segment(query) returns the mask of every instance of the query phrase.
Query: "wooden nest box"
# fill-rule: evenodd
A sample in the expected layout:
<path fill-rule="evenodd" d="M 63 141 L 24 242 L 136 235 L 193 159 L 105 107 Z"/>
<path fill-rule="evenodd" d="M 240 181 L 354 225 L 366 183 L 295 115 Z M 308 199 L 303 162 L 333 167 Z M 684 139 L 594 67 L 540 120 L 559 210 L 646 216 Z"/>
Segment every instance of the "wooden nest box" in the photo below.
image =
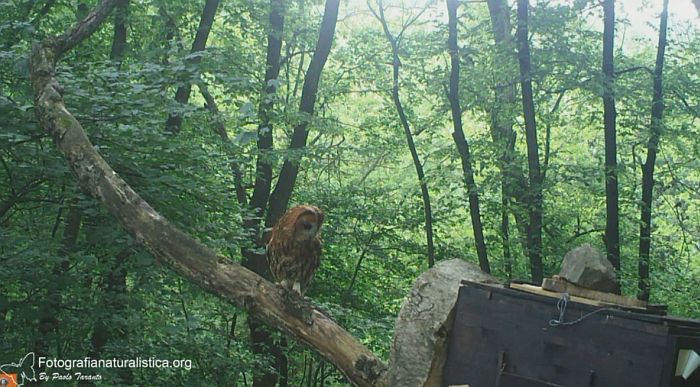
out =
<path fill-rule="evenodd" d="M 448 342 L 447 358 L 443 371 L 443 386 L 498 387 L 700 387 L 700 369 L 693 368 L 695 363 L 700 361 L 700 321 L 665 316 L 663 309 L 647 308 L 635 300 L 630 301 L 616 295 L 606 293 L 605 300 L 587 298 L 590 294 L 572 295 L 577 292 L 574 286 L 555 278 L 541 287 L 514 283 L 507 287 L 462 281 L 454 312 L 454 323 Z"/>

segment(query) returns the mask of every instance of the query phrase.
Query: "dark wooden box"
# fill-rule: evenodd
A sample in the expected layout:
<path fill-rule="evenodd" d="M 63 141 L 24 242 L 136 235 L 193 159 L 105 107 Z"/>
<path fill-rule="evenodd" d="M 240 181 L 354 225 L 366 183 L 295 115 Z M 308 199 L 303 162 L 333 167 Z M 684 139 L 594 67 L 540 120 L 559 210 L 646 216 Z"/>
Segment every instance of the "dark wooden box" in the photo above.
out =
<path fill-rule="evenodd" d="M 559 319 L 558 299 L 502 287 L 464 281 L 460 289 L 455 311 L 454 325 L 449 338 L 447 359 L 443 371 L 443 386 L 496 387 L 538 387 L 551 386 L 584 387 L 700 387 L 700 369 L 687 380 L 674 376 L 679 349 L 693 349 L 700 354 L 700 322 L 669 317 L 656 314 L 639 313 L 617 308 L 605 308 L 568 301 L 562 321 L 570 322 L 586 316 L 576 324 L 552 326 L 549 322 Z"/>

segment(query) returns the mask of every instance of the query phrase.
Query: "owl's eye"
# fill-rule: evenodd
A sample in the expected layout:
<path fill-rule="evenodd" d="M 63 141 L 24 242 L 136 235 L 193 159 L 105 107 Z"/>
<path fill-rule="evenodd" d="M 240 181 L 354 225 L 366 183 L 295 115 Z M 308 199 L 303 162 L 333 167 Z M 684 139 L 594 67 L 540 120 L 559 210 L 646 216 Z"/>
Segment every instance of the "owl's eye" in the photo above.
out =
<path fill-rule="evenodd" d="M 312 228 L 312 224 L 308 222 L 304 221 L 303 223 L 302 221 L 303 227 L 306 230 L 310 230 Z"/>

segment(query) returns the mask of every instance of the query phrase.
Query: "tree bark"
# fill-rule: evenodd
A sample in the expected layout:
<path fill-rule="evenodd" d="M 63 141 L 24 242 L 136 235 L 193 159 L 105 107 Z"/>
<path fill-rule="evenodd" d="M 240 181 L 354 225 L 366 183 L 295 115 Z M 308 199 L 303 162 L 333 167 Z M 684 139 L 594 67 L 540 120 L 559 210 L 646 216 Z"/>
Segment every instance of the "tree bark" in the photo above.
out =
<path fill-rule="evenodd" d="M 269 28 L 265 72 L 258 114 L 259 120 L 257 145 L 258 151 L 253 192 L 249 205 L 254 215 L 244 220 L 244 226 L 250 233 L 250 239 L 253 245 L 253 249 L 243 249 L 244 265 L 260 275 L 270 279 L 269 269 L 265 256 L 261 251 L 265 246 L 265 239 L 262 234 L 262 223 L 268 204 L 272 183 L 272 164 L 269 158 L 273 148 L 273 128 L 270 116 L 274 107 L 274 95 L 276 91 L 276 85 L 275 81 L 279 75 L 281 64 L 282 35 L 284 30 L 284 17 L 285 9 L 284 2 L 280 0 L 270 0 Z"/>
<path fill-rule="evenodd" d="M 269 202 L 269 208 L 266 218 L 266 226 L 270 227 L 277 221 L 286 210 L 298 175 L 300 155 L 295 152 L 305 147 L 307 142 L 309 132 L 307 128 L 309 122 L 314 113 L 314 108 L 321 74 L 331 49 L 334 37 L 340 1 L 336 0 L 326 0 L 325 7 L 318 39 L 315 50 L 305 76 L 302 92 L 299 111 L 304 116 L 299 124 L 294 127 L 289 149 L 291 153 L 284 161 L 277 183 L 271 194 Z"/>
<path fill-rule="evenodd" d="M 199 24 L 191 50 L 191 58 L 185 62 L 191 66 L 197 66 L 201 61 L 201 55 L 193 55 L 204 51 L 206 44 L 214 19 L 219 4 L 219 0 L 207 0 L 205 4 Z M 178 87 L 176 91 L 175 99 L 178 104 L 186 105 L 190 97 L 191 87 L 191 81 L 192 77 L 188 76 L 187 82 L 183 85 Z M 174 112 L 169 114 L 166 124 L 166 130 L 172 133 L 180 133 L 182 122 L 182 116 L 178 113 Z"/>
<path fill-rule="evenodd" d="M 40 124 L 52 136 L 57 147 L 67 160 L 82 189 L 103 203 L 120 224 L 158 259 L 192 282 L 246 310 L 251 314 L 313 348 L 337 367 L 354 385 L 363 386 L 382 385 L 386 367 L 381 360 L 324 314 L 309 306 L 304 306 L 305 316 L 300 317 L 288 310 L 285 299 L 292 299 L 302 306 L 305 301 L 293 294 L 283 295 L 283 291 L 254 273 L 216 253 L 175 227 L 158 213 L 134 191 L 106 162 L 94 148 L 80 124 L 66 108 L 61 93 L 61 88 L 54 76 L 56 61 L 67 48 L 73 47 L 96 30 L 115 5 L 114 0 L 104 0 L 85 20 L 65 34 L 34 45 L 30 58 L 30 78 L 35 98 L 35 108 Z"/>
<path fill-rule="evenodd" d="M 282 35 L 284 28 L 285 3 L 281 0 L 271 0 L 269 17 L 270 29 L 268 36 L 264 82 L 258 112 L 259 120 L 257 145 L 258 155 L 256 162 L 256 169 L 254 186 L 250 204 L 251 208 L 258 219 L 263 219 L 264 213 L 267 207 L 272 185 L 272 167 L 270 155 L 273 149 L 273 128 L 271 120 L 271 116 L 274 106 L 274 98 L 277 90 L 276 81 L 279 75 L 281 64 Z M 254 220 L 257 225 L 260 220 Z"/>
<path fill-rule="evenodd" d="M 524 119 L 526 130 L 526 138 L 528 158 L 528 166 L 529 188 L 528 199 L 529 225 L 527 238 L 528 242 L 528 253 L 530 261 L 531 276 L 534 283 L 541 283 L 543 277 L 542 256 L 542 176 L 540 168 L 539 153 L 531 77 L 531 64 L 528 37 L 528 14 L 529 0 L 518 0 L 517 14 L 518 18 L 517 38 L 518 42 L 518 55 L 521 79 L 521 87 Z"/>
<path fill-rule="evenodd" d="M 54 280 L 50 282 L 48 287 L 45 301 L 43 306 L 39 308 L 40 312 L 39 324 L 37 337 L 34 343 L 35 350 L 38 356 L 48 357 L 50 353 L 49 342 L 57 343 L 57 355 L 60 355 L 60 341 L 57 336 L 59 332 L 60 322 L 60 318 L 63 300 L 62 294 L 63 288 L 59 279 L 65 275 L 69 268 L 69 259 L 68 255 L 72 252 L 75 246 L 79 235 L 82 218 L 82 211 L 72 203 L 66 219 L 61 243 L 57 253 L 57 259 L 52 268 L 51 275 Z M 42 368 L 39 372 L 43 372 Z"/>
<path fill-rule="evenodd" d="M 663 127 L 664 100 L 663 93 L 663 71 L 666 41 L 668 14 L 668 0 L 664 0 L 660 21 L 659 37 L 653 83 L 653 93 L 651 113 L 650 134 L 647 146 L 647 155 L 642 171 L 642 197 L 640 221 L 639 260 L 638 266 L 639 276 L 639 300 L 649 301 L 650 294 L 649 271 L 651 240 L 652 209 L 654 178 L 653 177 L 657 152 Z"/>
<path fill-rule="evenodd" d="M 172 43 L 175 37 L 177 27 L 175 22 L 171 16 L 167 12 L 166 7 L 160 7 L 158 11 L 161 16 L 163 17 L 164 21 L 165 38 L 164 41 L 162 64 L 167 66 L 170 62 L 169 54 L 172 48 Z"/>
<path fill-rule="evenodd" d="M 103 310 L 102 314 L 107 317 L 99 317 L 95 322 L 90 340 L 93 347 L 88 356 L 94 358 L 100 358 L 105 345 L 111 340 L 129 337 L 128 325 L 119 319 L 112 319 L 108 316 L 117 316 L 127 314 L 127 286 L 126 279 L 128 272 L 125 263 L 132 254 L 131 249 L 125 248 L 114 257 L 112 261 L 107 263 L 107 270 L 100 284 Z M 132 385 L 134 376 L 130 368 L 117 369 L 117 373 L 125 385 Z M 80 383 L 86 385 L 94 385 L 94 383 Z"/>
<path fill-rule="evenodd" d="M 461 158 L 462 168 L 468 193 L 470 214 L 480 268 L 486 273 L 490 273 L 490 269 L 481 221 L 478 191 L 475 183 L 470 150 L 468 142 L 463 131 L 461 116 L 462 112 L 459 99 L 459 87 L 460 65 L 459 49 L 457 39 L 457 9 L 459 4 L 459 0 L 447 0 L 449 36 L 448 41 L 448 48 L 451 60 L 450 83 L 448 97 L 451 109 L 454 129 L 452 135 Z"/>
<path fill-rule="evenodd" d="M 372 11 L 377 19 L 381 22 L 385 36 L 390 44 L 392 53 L 393 83 L 391 95 L 394 104 L 398 113 L 400 122 L 402 126 L 416 172 L 420 188 L 423 205 L 425 221 L 425 228 L 427 244 L 428 266 L 433 267 L 435 263 L 435 256 L 433 236 L 432 212 L 429 192 L 422 164 L 416 149 L 409 123 L 402 105 L 399 92 L 399 75 L 400 65 L 399 51 L 397 39 L 393 36 L 388 27 L 384 14 L 382 0 L 378 0 L 378 6 L 379 10 L 378 15 Z"/>
<path fill-rule="evenodd" d="M 528 250 L 526 237 L 529 224 L 527 217 L 527 197 L 528 183 L 523 171 L 515 157 L 516 134 L 513 130 L 514 115 L 516 111 L 516 85 L 508 80 L 503 80 L 495 85 L 495 100 L 494 107 L 491 113 L 491 136 L 493 141 L 501 151 L 499 157 L 499 168 L 501 172 L 501 194 L 502 198 L 501 219 L 501 233 L 506 273 L 512 274 L 512 264 L 509 219 L 511 211 L 515 218 L 517 227 L 521 236 L 519 240 L 526 255 Z M 516 59 L 511 33 L 510 12 L 507 2 L 503 0 L 487 0 L 497 54 L 502 55 L 504 60 L 510 63 L 510 57 L 515 64 Z"/>
<path fill-rule="evenodd" d="M 253 192 L 250 203 L 253 216 L 244 221 L 244 226 L 249 231 L 253 249 L 243 249 L 244 265 L 265 278 L 270 278 L 268 263 L 264 254 L 266 239 L 263 234 L 261 221 L 265 216 L 265 209 L 267 208 L 267 225 L 272 226 L 285 210 L 295 183 L 297 170 L 290 171 L 285 160 L 277 185 L 281 192 L 288 194 L 284 203 L 277 203 L 278 199 L 270 200 L 273 173 L 270 156 L 273 150 L 273 129 L 271 117 L 274 106 L 274 98 L 277 90 L 276 81 L 279 75 L 281 64 L 282 35 L 284 27 L 285 2 L 278 0 L 270 0 L 269 29 L 264 82 L 258 113 L 260 122 L 258 129 L 256 171 Z M 328 1 L 326 5 L 315 53 L 305 79 L 300 111 L 312 115 L 320 76 L 331 48 L 339 6 L 339 2 Z M 283 342 L 275 343 L 267 327 L 263 326 L 257 319 L 250 317 L 248 321 L 254 353 L 272 355 L 276 372 L 254 372 L 253 386 L 265 386 L 277 384 L 279 374 L 282 385 L 286 383 L 287 360 L 282 348 Z M 305 121 L 302 125 L 295 127 L 291 146 L 300 135 L 308 136 Z M 298 147 L 303 148 L 306 142 L 306 137 Z M 273 215 L 272 211 L 279 211 L 278 215 Z M 281 187 L 283 182 L 289 185 Z"/>
<path fill-rule="evenodd" d="M 501 232 L 502 247 L 504 260 L 504 269 L 506 276 L 509 280 L 513 278 L 513 260 L 510 248 L 509 212 L 510 204 L 510 198 L 504 193 L 505 184 L 502 179 L 501 184 L 501 226 L 500 230 Z"/>
<path fill-rule="evenodd" d="M 614 89 L 614 54 L 615 0 L 603 0 L 603 7 L 604 19 L 602 68 L 604 79 L 603 97 L 604 119 L 605 157 L 606 218 L 606 227 L 605 238 L 607 257 L 615 269 L 619 272 L 621 267 L 620 262 L 619 233 L 619 220 L 618 187 L 616 153 L 617 149 L 616 140 L 616 115 Z"/>
<path fill-rule="evenodd" d="M 128 15 L 128 10 L 129 0 L 118 0 L 114 17 L 114 32 L 111 51 L 110 54 L 110 60 L 116 63 L 117 69 L 121 68 L 122 61 L 127 44 L 127 33 L 126 22 Z"/>

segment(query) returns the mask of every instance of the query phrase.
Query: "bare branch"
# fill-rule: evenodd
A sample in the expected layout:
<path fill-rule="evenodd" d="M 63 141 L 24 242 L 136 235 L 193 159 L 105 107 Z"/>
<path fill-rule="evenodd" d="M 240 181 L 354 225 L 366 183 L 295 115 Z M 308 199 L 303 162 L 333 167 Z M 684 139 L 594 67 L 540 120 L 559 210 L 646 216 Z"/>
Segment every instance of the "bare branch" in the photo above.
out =
<path fill-rule="evenodd" d="M 636 67 L 632 67 L 625 69 L 619 70 L 615 72 L 615 76 L 618 76 L 626 73 L 640 71 L 638 70 L 643 70 L 652 75 L 654 75 L 653 70 L 645 66 L 634 66 Z"/>

